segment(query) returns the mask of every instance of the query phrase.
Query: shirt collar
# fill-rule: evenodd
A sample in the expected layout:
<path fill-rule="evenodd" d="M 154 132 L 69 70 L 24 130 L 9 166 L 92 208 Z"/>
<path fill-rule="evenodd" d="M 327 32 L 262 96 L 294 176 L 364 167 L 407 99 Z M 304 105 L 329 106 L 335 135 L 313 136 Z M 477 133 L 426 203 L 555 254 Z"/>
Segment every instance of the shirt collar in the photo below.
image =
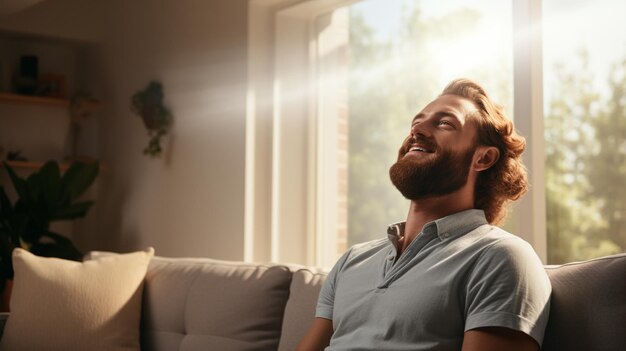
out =
<path fill-rule="evenodd" d="M 477 209 L 469 209 L 426 223 L 420 232 L 428 234 L 432 233 L 437 235 L 441 241 L 455 238 L 465 234 L 475 229 L 480 226 L 488 223 L 483 210 Z M 390 224 L 387 229 L 388 239 L 396 246 L 398 242 L 404 235 L 405 221 Z"/>

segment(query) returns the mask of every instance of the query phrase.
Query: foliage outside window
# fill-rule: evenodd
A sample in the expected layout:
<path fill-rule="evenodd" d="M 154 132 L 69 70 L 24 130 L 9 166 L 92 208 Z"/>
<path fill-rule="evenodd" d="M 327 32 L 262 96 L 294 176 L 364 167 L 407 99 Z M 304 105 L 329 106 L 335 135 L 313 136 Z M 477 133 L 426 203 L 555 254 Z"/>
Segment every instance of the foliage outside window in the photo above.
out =
<path fill-rule="evenodd" d="M 588 2 L 577 2 L 574 7 L 568 0 L 544 0 L 544 111 L 546 150 L 546 172 L 548 260 L 552 264 L 597 257 L 626 251 L 626 190 L 624 183 L 626 176 L 626 31 L 626 25 L 622 19 L 626 6 L 623 2 L 607 0 Z"/>

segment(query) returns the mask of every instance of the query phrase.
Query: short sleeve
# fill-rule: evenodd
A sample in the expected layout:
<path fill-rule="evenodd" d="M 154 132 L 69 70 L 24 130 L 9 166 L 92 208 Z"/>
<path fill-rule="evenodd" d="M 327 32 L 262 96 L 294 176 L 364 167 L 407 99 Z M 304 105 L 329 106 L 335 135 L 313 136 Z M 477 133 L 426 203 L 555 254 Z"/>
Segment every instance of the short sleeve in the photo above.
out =
<path fill-rule="evenodd" d="M 523 332 L 529 335 L 541 345 L 546 325 L 548 320 L 551 288 L 549 279 L 541 262 L 530 245 L 519 238 L 511 238 L 498 241 L 483 252 L 469 276 L 466 288 L 466 318 L 465 331 L 482 327 L 503 327 Z"/>
<path fill-rule="evenodd" d="M 351 251 L 351 248 L 341 256 L 329 273 L 321 289 L 316 308 L 316 317 L 332 320 L 334 305 L 335 290 L 338 276 Z"/>

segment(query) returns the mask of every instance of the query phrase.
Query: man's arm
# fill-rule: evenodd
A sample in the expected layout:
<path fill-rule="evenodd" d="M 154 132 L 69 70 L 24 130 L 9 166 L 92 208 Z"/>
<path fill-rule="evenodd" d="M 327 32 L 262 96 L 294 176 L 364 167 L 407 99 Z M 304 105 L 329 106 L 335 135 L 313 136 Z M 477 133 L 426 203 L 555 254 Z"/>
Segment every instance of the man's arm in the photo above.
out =
<path fill-rule="evenodd" d="M 333 328 L 332 321 L 324 318 L 317 317 L 314 322 L 312 326 L 309 330 L 305 336 L 300 342 L 297 347 L 296 351 L 323 351 L 325 347 L 329 345 L 333 332 Z"/>
<path fill-rule="evenodd" d="M 503 350 L 512 351 L 540 351 L 539 345 L 533 338 L 522 332 L 502 327 L 486 327 L 470 330 L 465 333 L 462 347 L 462 351 L 499 351 Z"/>

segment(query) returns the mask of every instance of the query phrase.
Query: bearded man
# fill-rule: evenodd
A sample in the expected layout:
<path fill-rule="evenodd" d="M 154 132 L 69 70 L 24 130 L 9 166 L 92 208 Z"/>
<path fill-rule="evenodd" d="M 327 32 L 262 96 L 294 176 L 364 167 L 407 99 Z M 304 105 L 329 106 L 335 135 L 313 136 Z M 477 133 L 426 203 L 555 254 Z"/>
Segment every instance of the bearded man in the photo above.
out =
<path fill-rule="evenodd" d="M 411 201 L 406 221 L 389 225 L 387 238 L 356 245 L 349 249 L 338 261 L 327 277 L 319 297 L 314 324 L 298 346 L 298 350 L 367 350 L 496 351 L 539 351 L 548 317 L 551 287 L 541 262 L 528 243 L 496 226 L 505 216 L 507 204 L 521 197 L 527 190 L 527 177 L 521 158 L 525 143 L 501 108 L 490 100 L 483 88 L 471 80 L 459 79 L 450 83 L 439 96 L 413 118 L 406 138 L 400 148 L 397 161 L 389 170 L 391 181 L 402 194 Z"/>

